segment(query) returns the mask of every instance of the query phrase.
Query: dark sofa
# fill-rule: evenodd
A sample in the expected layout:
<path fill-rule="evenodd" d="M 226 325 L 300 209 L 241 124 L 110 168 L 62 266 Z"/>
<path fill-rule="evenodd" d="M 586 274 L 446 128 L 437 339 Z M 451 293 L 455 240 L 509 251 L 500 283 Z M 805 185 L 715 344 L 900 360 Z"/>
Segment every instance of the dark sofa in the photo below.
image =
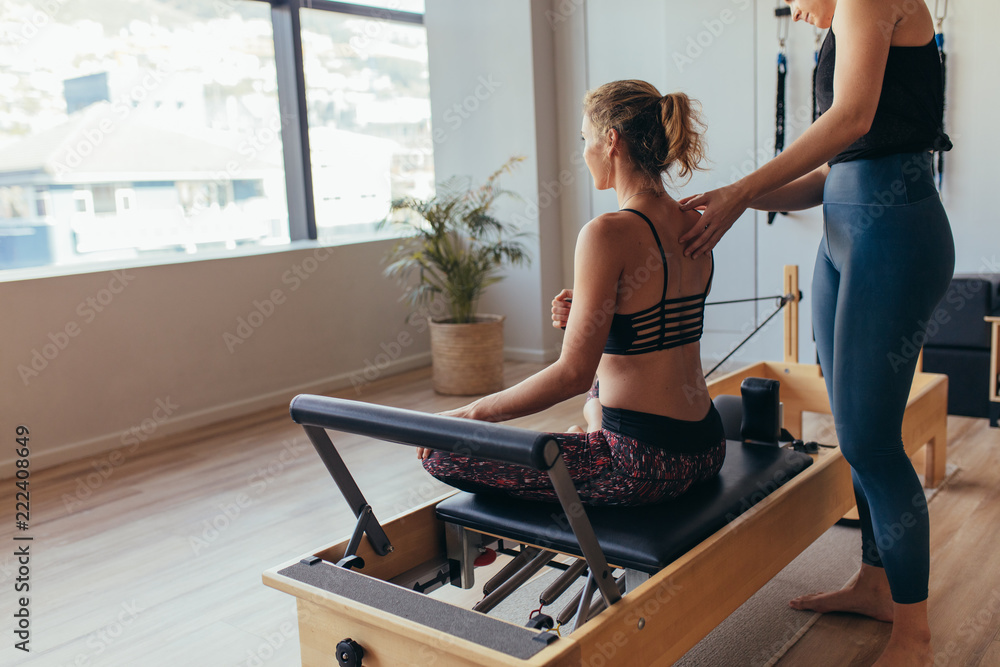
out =
<path fill-rule="evenodd" d="M 941 373 L 949 376 L 948 414 L 991 419 L 991 425 L 996 426 L 1000 413 L 1000 403 L 990 402 L 988 394 L 990 375 L 990 325 L 982 319 L 988 315 L 1000 315 L 1000 274 L 956 275 L 934 314 L 924 346 L 923 371 L 933 373 Z"/>

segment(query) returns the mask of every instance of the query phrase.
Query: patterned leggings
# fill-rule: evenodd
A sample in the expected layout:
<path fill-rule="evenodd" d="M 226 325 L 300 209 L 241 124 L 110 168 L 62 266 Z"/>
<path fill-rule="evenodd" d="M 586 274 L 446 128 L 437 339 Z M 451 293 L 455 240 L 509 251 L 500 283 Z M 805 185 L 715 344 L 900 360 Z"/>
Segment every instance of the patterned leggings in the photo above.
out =
<path fill-rule="evenodd" d="M 711 478 L 718 473 L 724 461 L 726 448 L 724 436 L 719 435 L 718 444 L 700 453 L 678 453 L 604 428 L 596 432 L 552 434 L 559 444 L 566 465 L 583 502 L 595 506 L 633 506 L 657 503 L 679 496 L 697 482 Z M 479 493 L 504 493 L 523 499 L 559 502 L 547 473 L 521 466 L 436 451 L 422 463 L 430 474 L 442 481 L 463 490 Z M 596 397 L 596 384 L 589 397 Z"/>

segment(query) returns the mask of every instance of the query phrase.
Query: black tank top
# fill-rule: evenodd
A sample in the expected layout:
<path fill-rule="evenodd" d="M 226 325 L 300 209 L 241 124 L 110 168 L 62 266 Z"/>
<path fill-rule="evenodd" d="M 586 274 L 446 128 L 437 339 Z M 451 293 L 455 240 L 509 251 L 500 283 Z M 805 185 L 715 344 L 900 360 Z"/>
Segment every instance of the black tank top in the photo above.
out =
<path fill-rule="evenodd" d="M 933 38 L 927 45 L 912 47 L 890 47 L 877 109 L 870 131 L 830 161 L 829 165 L 852 160 L 877 158 L 893 154 L 943 150 L 950 150 L 952 143 L 943 130 L 944 84 L 940 55 Z M 817 67 L 816 88 L 817 103 L 820 113 L 824 113 L 833 105 L 833 86 L 836 50 L 836 40 L 831 28 L 821 48 Z"/>
<path fill-rule="evenodd" d="M 663 285 L 660 302 L 648 308 L 629 314 L 614 313 L 604 353 L 615 355 L 633 355 L 673 348 L 699 341 L 703 331 L 705 300 L 710 289 L 714 272 L 714 254 L 712 254 L 712 266 L 710 276 L 704 292 L 690 296 L 667 299 L 667 260 L 662 244 L 653 224 L 647 216 L 634 209 L 621 209 L 639 215 L 648 225 L 659 250 L 663 268 Z"/>

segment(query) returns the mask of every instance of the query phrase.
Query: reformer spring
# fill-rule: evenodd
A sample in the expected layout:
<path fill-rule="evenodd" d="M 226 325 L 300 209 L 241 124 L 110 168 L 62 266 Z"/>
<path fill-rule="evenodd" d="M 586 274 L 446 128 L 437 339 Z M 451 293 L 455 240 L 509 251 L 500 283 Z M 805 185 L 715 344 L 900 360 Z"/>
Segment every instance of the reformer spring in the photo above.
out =
<path fill-rule="evenodd" d="M 487 596 L 511 577 L 516 572 L 522 568 L 527 561 L 537 555 L 541 550 L 534 547 L 523 547 L 521 551 L 506 565 L 483 586 L 483 596 Z"/>
<path fill-rule="evenodd" d="M 539 597 L 539 602 L 543 607 L 551 604 L 557 600 L 572 584 L 580 576 L 587 570 L 587 564 L 585 559 L 577 559 L 567 570 L 559 575 L 554 582 L 545 589 Z"/>
<path fill-rule="evenodd" d="M 530 561 L 473 607 L 475 611 L 487 613 L 506 598 L 555 557 L 556 553 L 549 551 L 539 551 Z"/>

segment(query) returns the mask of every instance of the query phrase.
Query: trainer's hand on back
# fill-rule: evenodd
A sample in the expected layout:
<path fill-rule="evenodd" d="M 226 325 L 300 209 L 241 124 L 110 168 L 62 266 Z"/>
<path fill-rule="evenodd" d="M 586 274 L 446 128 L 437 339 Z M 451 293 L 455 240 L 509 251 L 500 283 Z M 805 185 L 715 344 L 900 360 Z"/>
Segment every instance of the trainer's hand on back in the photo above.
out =
<path fill-rule="evenodd" d="M 573 290 L 569 289 L 563 289 L 552 301 L 552 327 L 561 329 L 565 328 L 567 323 L 571 306 L 570 301 L 573 295 Z"/>
<path fill-rule="evenodd" d="M 701 221 L 680 237 L 679 242 L 684 248 L 684 255 L 693 258 L 710 252 L 748 207 L 749 200 L 737 190 L 735 186 L 731 185 L 708 192 L 683 198 L 679 202 L 681 210 L 703 210 Z"/>

